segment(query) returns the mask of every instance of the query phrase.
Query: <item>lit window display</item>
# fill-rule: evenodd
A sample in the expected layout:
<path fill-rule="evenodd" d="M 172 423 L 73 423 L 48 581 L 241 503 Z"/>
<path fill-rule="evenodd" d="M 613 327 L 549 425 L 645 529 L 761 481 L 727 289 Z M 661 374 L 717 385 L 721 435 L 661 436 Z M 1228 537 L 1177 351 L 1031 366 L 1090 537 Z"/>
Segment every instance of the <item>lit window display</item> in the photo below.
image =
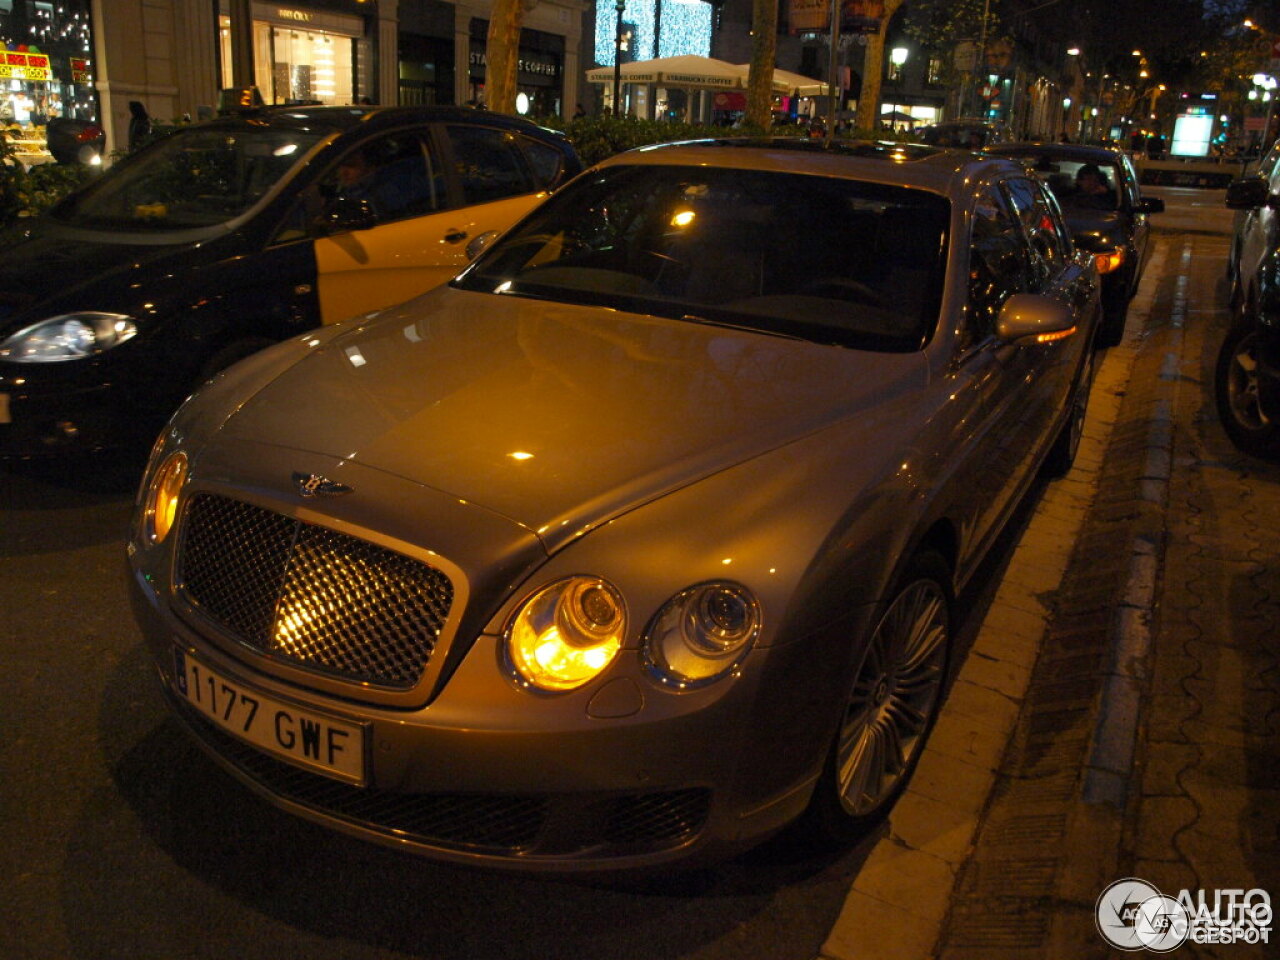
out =
<path fill-rule="evenodd" d="M 95 124 L 99 105 L 93 83 L 91 24 L 88 0 L 65 0 L 58 4 L 33 0 L 0 0 L 0 130 L 17 160 L 27 166 L 54 159 L 47 147 L 50 121 L 82 123 L 76 132 L 88 132 L 88 139 L 96 139 L 102 132 Z"/>
<path fill-rule="evenodd" d="M 347 104 L 355 102 L 358 96 L 355 84 L 356 37 L 324 30 L 304 28 L 297 24 L 283 25 L 256 19 L 253 26 L 254 48 L 254 81 L 266 104 L 308 103 Z M 222 74 L 225 79 L 232 77 L 232 60 L 229 17 L 223 16 L 220 20 Z"/>
<path fill-rule="evenodd" d="M 682 55 L 710 56 L 712 21 L 712 5 L 704 0 L 628 0 L 622 16 L 625 31 L 629 31 L 631 36 L 622 58 L 624 62 Z M 596 0 L 595 62 L 601 65 L 613 65 L 617 14 L 615 0 Z M 654 51 L 655 32 L 658 37 L 658 51 Z"/>

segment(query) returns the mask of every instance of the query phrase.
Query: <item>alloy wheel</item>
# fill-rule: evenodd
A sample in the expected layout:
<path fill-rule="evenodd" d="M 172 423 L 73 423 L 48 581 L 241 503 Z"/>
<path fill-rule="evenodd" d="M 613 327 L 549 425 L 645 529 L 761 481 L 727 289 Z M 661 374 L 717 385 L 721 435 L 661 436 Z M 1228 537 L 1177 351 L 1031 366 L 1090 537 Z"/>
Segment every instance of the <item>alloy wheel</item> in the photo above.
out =
<path fill-rule="evenodd" d="M 921 578 L 912 582 L 896 596 L 872 637 L 855 682 L 836 745 L 836 787 L 845 814 L 859 818 L 874 813 L 894 795 L 922 746 L 939 701 L 947 657 L 949 625 L 948 602 L 942 587 L 935 580 Z"/>
<path fill-rule="evenodd" d="M 1262 409 L 1259 399 L 1259 390 L 1257 373 L 1256 346 L 1256 335 L 1251 333 L 1244 336 L 1236 343 L 1226 373 L 1226 398 L 1233 418 L 1241 427 L 1251 430 L 1261 430 L 1270 426 L 1271 422 Z"/>

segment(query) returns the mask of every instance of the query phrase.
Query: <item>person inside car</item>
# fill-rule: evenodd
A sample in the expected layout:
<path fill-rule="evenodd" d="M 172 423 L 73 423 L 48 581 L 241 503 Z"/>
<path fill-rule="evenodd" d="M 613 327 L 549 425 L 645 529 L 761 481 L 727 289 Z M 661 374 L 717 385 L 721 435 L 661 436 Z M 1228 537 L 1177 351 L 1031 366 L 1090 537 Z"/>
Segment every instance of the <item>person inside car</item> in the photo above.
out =
<path fill-rule="evenodd" d="M 1093 209 L 1115 209 L 1117 204 L 1116 195 L 1099 167 L 1095 164 L 1090 163 L 1084 165 L 1077 171 L 1073 201 L 1076 206 Z"/>

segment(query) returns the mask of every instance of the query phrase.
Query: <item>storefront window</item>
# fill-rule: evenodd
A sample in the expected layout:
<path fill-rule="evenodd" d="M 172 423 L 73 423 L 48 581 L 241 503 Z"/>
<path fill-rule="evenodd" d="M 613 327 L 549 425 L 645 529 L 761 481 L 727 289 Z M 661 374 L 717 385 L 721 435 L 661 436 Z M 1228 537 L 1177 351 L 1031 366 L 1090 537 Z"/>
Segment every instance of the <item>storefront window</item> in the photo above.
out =
<path fill-rule="evenodd" d="M 51 120 L 97 121 L 98 106 L 93 81 L 91 26 L 88 0 L 61 0 L 57 5 L 43 0 L 12 0 L 0 4 L 0 128 L 20 162 L 29 165 L 53 159 L 47 148 L 48 125 Z"/>
<path fill-rule="evenodd" d="M 266 104 L 288 104 L 315 103 L 337 105 L 355 103 L 364 92 L 359 89 L 356 70 L 362 25 L 357 19 L 351 26 L 327 24 L 318 13 L 309 21 L 279 23 L 258 19 L 253 23 L 254 81 Z M 222 76 L 227 84 L 232 74 L 232 61 L 229 17 L 220 17 Z"/>
<path fill-rule="evenodd" d="M 517 77 L 517 94 L 524 94 L 528 105 L 527 113 L 532 116 L 553 116 L 563 114 L 562 90 L 563 82 L 564 37 L 526 28 L 521 31 Z M 484 105 L 487 68 L 486 46 L 488 22 L 477 18 L 471 21 L 471 45 L 469 61 L 470 99 L 473 104 Z"/>

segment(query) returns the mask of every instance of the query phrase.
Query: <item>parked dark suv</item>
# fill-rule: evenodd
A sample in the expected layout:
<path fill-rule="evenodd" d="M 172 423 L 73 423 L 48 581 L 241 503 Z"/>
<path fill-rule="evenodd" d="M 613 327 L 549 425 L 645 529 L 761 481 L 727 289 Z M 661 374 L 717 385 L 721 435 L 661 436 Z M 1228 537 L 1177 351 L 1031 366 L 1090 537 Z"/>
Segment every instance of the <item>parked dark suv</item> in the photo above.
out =
<path fill-rule="evenodd" d="M 1280 140 L 1263 158 L 1255 175 L 1232 182 L 1227 189 L 1227 206 L 1239 212 L 1232 242 L 1228 268 L 1231 287 L 1232 322 L 1219 353 L 1216 366 L 1215 392 L 1219 416 L 1229 437 L 1240 449 L 1259 457 L 1280 461 Z"/>
<path fill-rule="evenodd" d="M 120 162 L 42 217 L 22 221 L 0 234 L 0 457 L 23 458 L 148 440 L 194 386 L 242 356 L 299 333 L 404 301 L 444 282 L 464 268 L 475 237 L 507 228 L 581 168 L 565 137 L 522 120 L 465 108 L 291 107 L 256 110 L 182 128 Z"/>

